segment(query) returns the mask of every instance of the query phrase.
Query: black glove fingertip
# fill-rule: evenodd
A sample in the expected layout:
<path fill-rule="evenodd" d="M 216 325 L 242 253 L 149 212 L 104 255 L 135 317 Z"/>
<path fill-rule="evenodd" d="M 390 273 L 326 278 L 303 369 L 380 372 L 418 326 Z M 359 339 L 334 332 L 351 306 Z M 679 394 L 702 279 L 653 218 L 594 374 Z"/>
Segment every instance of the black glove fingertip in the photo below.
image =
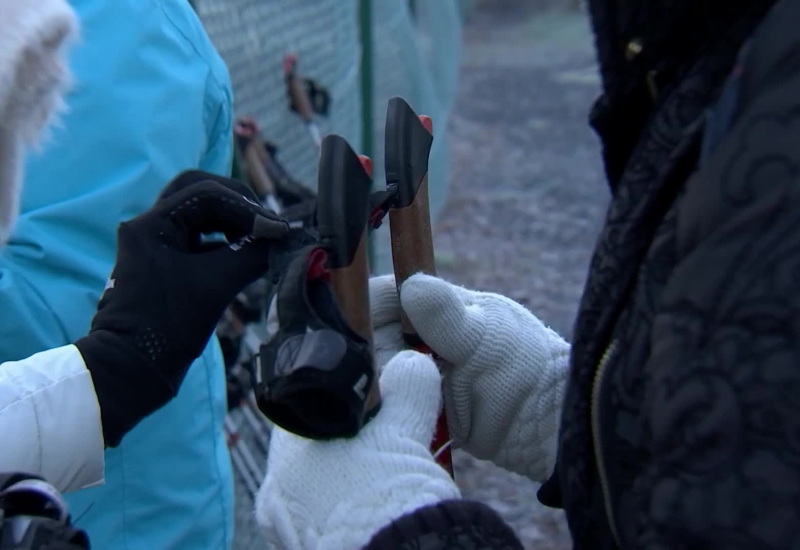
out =
<path fill-rule="evenodd" d="M 256 239 L 262 239 L 277 240 L 281 239 L 287 235 L 290 229 L 287 221 L 280 219 L 277 220 L 258 215 L 254 218 L 252 234 Z"/>

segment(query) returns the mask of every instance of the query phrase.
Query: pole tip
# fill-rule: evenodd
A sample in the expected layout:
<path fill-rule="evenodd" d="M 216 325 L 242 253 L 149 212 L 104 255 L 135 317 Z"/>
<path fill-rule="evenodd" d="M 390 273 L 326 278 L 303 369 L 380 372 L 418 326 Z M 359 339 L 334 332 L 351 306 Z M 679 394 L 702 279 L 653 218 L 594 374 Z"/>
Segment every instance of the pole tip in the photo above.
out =
<path fill-rule="evenodd" d="M 420 121 L 427 131 L 431 134 L 433 133 L 433 126 L 432 119 L 429 117 L 425 115 L 419 115 L 418 117 Z"/>
<path fill-rule="evenodd" d="M 367 173 L 371 178 L 373 175 L 373 163 L 371 158 L 367 156 L 363 155 L 358 155 L 359 160 Z"/>

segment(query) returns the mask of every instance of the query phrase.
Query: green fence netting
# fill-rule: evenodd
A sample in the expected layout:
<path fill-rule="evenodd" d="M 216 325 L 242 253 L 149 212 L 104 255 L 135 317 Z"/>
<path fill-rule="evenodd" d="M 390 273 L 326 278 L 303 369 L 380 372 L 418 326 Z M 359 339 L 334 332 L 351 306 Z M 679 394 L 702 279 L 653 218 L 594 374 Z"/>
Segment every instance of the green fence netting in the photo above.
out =
<path fill-rule="evenodd" d="M 365 94 L 362 88 L 361 60 L 362 50 L 359 0 L 191 0 L 212 40 L 229 67 L 234 89 L 236 114 L 256 117 L 266 137 L 278 145 L 280 159 L 295 176 L 309 185 L 316 186 L 317 153 L 305 128 L 297 116 L 287 109 L 282 66 L 284 54 L 289 51 L 298 53 L 301 74 L 315 79 L 332 93 L 330 116 L 319 119 L 321 133 L 339 133 L 362 151 L 369 136 L 364 136 L 363 98 L 372 98 L 372 135 L 372 154 L 375 165 L 376 186 L 383 186 L 383 129 L 387 100 L 396 95 L 404 97 L 416 111 L 433 117 L 435 138 L 431 156 L 430 178 L 433 215 L 437 215 L 446 195 L 449 179 L 447 122 L 455 99 L 461 42 L 461 7 L 458 0 L 415 1 L 413 12 L 408 2 L 400 0 L 369 0 L 372 67 L 372 89 Z M 386 229 L 382 228 L 376 237 L 376 272 L 386 272 L 391 267 Z"/>

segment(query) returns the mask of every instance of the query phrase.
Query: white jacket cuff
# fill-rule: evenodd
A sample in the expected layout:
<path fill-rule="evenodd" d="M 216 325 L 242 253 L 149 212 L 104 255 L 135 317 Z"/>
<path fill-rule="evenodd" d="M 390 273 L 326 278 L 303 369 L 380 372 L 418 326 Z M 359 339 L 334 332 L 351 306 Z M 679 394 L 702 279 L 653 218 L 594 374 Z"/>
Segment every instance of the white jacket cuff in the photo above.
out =
<path fill-rule="evenodd" d="M 100 410 L 91 376 L 77 348 L 73 344 L 36 354 L 24 360 L 0 364 L 0 439 L 6 443 L 0 461 L 0 471 L 16 471 L 40 475 L 59 490 L 65 492 L 102 484 L 104 479 L 104 446 Z"/>

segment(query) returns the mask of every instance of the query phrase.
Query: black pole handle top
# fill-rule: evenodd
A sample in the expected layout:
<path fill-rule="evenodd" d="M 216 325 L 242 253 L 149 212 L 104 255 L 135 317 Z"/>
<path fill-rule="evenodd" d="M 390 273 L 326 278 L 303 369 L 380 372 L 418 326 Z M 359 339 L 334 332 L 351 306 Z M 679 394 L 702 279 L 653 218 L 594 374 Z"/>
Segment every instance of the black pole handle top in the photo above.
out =
<path fill-rule="evenodd" d="M 424 177 L 428 172 L 428 160 L 433 138 L 432 134 L 425 128 L 418 116 L 406 101 L 398 96 L 389 100 L 385 130 L 385 170 L 387 187 L 396 186 L 396 201 L 393 207 L 400 208 L 409 206 L 413 201 Z"/>
<path fill-rule="evenodd" d="M 372 184 L 372 179 L 365 169 L 358 156 L 343 137 L 332 134 L 323 138 L 319 164 L 317 221 L 320 240 L 329 253 L 328 267 L 332 269 L 345 268 L 351 264 L 365 228 L 369 212 L 369 194 Z"/>

